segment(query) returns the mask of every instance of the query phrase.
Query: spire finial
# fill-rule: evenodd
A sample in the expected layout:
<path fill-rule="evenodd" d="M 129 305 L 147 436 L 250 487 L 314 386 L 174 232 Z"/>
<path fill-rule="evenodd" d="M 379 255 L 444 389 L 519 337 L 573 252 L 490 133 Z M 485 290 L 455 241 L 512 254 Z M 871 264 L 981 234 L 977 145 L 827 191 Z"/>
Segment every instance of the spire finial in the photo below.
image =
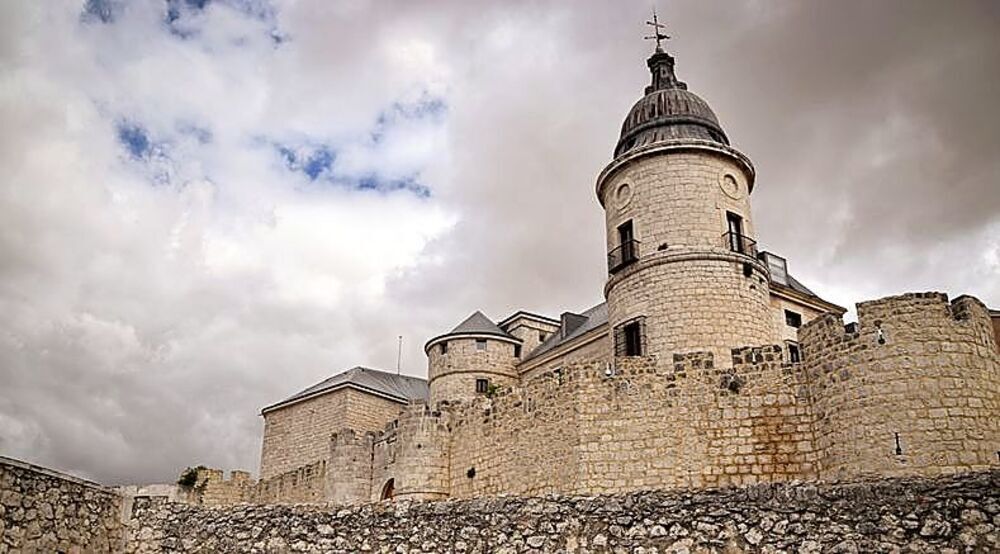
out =
<path fill-rule="evenodd" d="M 671 38 L 670 36 L 660 31 L 665 29 L 665 25 L 659 23 L 657 14 L 654 5 L 652 12 L 652 21 L 646 21 L 646 25 L 651 26 L 654 32 L 653 35 L 644 37 L 645 40 L 655 40 L 656 45 L 655 52 L 659 53 L 663 53 L 661 42 L 662 40 L 666 40 Z"/>

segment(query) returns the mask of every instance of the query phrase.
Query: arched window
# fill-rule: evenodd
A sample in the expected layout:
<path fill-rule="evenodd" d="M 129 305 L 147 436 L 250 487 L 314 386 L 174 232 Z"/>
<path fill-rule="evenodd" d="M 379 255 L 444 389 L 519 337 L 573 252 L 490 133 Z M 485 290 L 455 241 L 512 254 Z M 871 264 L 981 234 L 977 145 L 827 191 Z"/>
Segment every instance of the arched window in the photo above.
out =
<path fill-rule="evenodd" d="M 389 478 L 386 482 L 383 487 L 380 497 L 380 500 L 391 500 L 394 496 L 394 478 Z"/>

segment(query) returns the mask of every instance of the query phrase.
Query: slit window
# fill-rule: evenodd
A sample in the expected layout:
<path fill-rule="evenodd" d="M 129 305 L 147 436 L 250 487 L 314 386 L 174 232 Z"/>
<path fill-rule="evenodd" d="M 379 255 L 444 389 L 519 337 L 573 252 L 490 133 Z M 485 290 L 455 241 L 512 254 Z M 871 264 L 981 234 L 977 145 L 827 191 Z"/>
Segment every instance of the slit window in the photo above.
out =
<path fill-rule="evenodd" d="M 797 329 L 802 326 L 802 318 L 801 314 L 788 310 L 784 310 L 785 318 L 786 325 Z"/>
<path fill-rule="evenodd" d="M 540 343 L 543 342 L 547 339 L 547 336 L 545 332 L 541 332 L 541 330 L 538 334 L 539 341 Z"/>
<path fill-rule="evenodd" d="M 439 345 L 440 354 L 447 354 L 448 350 L 448 344 L 446 340 Z"/>
<path fill-rule="evenodd" d="M 521 357 L 521 345 L 514 345 L 514 357 L 519 358 Z"/>
<path fill-rule="evenodd" d="M 476 339 L 476 347 L 477 351 L 485 351 L 487 346 L 487 342 L 486 339 Z"/>
<path fill-rule="evenodd" d="M 476 393 L 483 394 L 487 393 L 489 388 L 489 379 L 477 378 L 475 382 L 475 389 Z"/>

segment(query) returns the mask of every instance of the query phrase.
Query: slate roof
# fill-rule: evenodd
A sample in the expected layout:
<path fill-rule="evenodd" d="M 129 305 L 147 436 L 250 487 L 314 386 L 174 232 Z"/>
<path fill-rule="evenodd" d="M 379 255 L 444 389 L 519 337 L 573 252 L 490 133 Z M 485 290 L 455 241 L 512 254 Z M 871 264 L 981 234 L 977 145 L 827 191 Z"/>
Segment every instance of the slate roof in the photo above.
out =
<path fill-rule="evenodd" d="M 506 336 L 510 336 L 505 332 L 491 320 L 480 311 L 476 311 L 465 320 L 448 333 L 449 335 L 466 334 L 493 334 Z"/>
<path fill-rule="evenodd" d="M 511 341 L 520 342 L 520 340 L 506 332 L 481 312 L 477 310 L 457 326 L 451 331 L 442 335 L 438 335 L 425 343 L 425 350 L 434 343 L 444 338 L 455 336 L 468 335 L 491 335 L 501 337 Z"/>
<path fill-rule="evenodd" d="M 601 303 L 585 311 L 581 315 L 587 318 L 585 321 L 564 337 L 561 330 L 554 333 L 544 342 L 527 355 L 524 360 L 528 360 L 537 357 L 579 337 L 596 328 L 600 327 L 608 322 L 608 311 L 606 303 Z"/>
<path fill-rule="evenodd" d="M 348 387 L 380 396 L 402 403 L 408 403 L 412 401 L 426 401 L 429 397 L 428 384 L 425 379 L 382 371 L 358 366 L 324 380 L 301 391 L 280 402 L 263 408 L 262 413 L 281 407 L 292 404 L 305 399 Z"/>

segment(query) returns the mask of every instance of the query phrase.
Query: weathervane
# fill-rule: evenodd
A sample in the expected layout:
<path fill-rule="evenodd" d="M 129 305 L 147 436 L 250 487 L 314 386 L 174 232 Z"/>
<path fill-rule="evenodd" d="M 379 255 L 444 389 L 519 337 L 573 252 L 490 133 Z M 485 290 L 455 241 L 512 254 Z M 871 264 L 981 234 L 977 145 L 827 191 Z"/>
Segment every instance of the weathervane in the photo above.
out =
<path fill-rule="evenodd" d="M 668 35 L 660 31 L 665 28 L 665 24 L 659 24 L 656 12 L 654 6 L 653 11 L 653 17 L 652 21 L 647 21 L 646 24 L 652 27 L 654 31 L 653 35 L 644 37 L 645 40 L 656 40 L 656 52 L 662 52 L 661 41 L 672 38 Z"/>

